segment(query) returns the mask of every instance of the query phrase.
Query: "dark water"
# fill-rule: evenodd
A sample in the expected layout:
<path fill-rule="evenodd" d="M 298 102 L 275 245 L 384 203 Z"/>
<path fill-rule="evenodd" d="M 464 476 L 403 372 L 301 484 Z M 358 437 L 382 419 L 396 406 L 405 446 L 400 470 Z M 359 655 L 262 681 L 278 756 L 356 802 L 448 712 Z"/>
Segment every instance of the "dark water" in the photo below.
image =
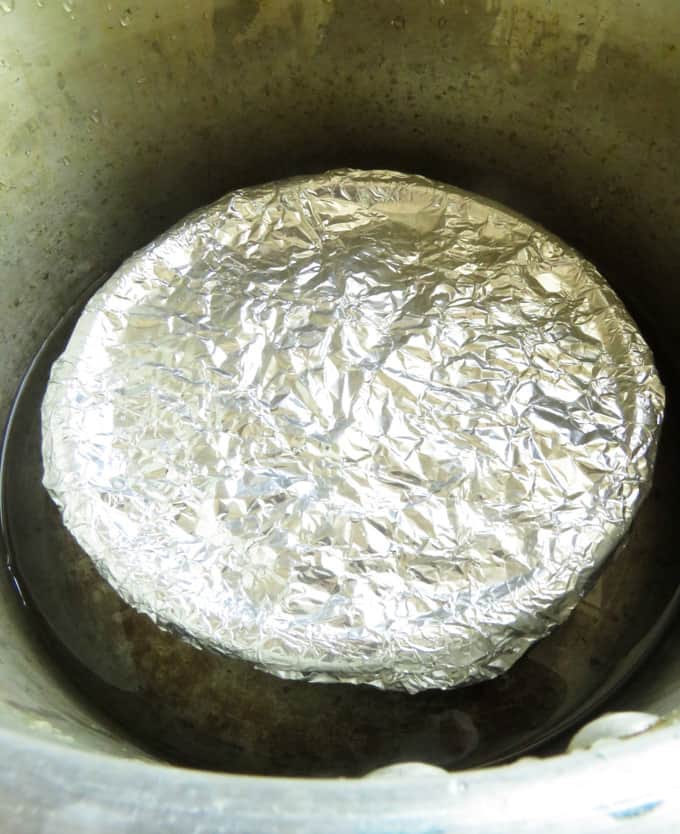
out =
<path fill-rule="evenodd" d="M 670 616 L 680 578 L 680 563 L 676 551 L 680 522 L 676 473 L 680 462 L 680 425 L 670 403 L 652 493 L 640 512 L 627 541 L 609 561 L 595 584 L 567 623 L 528 652 L 508 673 L 494 681 L 448 692 L 432 691 L 413 696 L 345 685 L 316 685 L 278 680 L 243 663 L 191 647 L 124 604 L 99 575 L 61 523 L 59 513 L 42 486 L 39 410 L 51 363 L 62 351 L 80 308 L 76 307 L 50 336 L 22 384 L 7 434 L 2 479 L 3 524 L 14 573 L 31 610 L 36 629 L 83 694 L 147 749 L 184 765 L 247 773 L 313 776 L 356 775 L 399 761 L 418 760 L 453 769 L 500 761 L 534 749 L 581 719 L 628 677 L 652 648 Z"/>

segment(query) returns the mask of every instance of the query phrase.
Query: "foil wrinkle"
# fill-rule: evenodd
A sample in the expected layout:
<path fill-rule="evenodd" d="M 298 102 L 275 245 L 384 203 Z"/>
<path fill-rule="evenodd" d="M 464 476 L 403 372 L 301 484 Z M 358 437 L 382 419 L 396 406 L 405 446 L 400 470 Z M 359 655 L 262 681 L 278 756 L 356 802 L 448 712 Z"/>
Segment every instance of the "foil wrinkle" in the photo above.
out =
<path fill-rule="evenodd" d="M 129 259 L 89 301 L 61 358 L 54 364 L 42 408 L 44 483 L 61 510 L 65 524 L 105 577 L 129 604 L 199 645 L 245 659 L 280 677 L 344 682 L 411 691 L 456 686 L 497 676 L 571 613 L 587 582 L 623 537 L 650 484 L 665 396 L 650 351 L 619 299 L 592 265 L 548 233 L 507 210 L 444 184 L 393 172 L 344 170 L 237 191 L 190 216 Z"/>

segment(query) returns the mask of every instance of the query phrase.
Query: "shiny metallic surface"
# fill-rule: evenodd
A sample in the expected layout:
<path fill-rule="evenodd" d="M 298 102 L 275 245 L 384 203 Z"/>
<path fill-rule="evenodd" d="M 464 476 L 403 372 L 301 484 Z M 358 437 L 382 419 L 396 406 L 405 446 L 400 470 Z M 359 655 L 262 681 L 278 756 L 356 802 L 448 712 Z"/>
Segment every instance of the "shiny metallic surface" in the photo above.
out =
<path fill-rule="evenodd" d="M 55 364 L 43 406 L 45 484 L 63 511 L 64 522 L 124 600 L 199 644 L 246 659 L 281 677 L 357 683 L 410 691 L 450 687 L 499 675 L 571 612 L 588 579 L 622 538 L 650 482 L 665 397 L 650 351 L 617 297 L 592 265 L 545 231 L 496 205 L 430 180 L 385 171 L 344 170 L 237 191 L 190 217 L 128 260 L 88 304 L 65 353 Z"/>
<path fill-rule="evenodd" d="M 623 4 L 618 0 L 399 0 L 195 0 L 167 0 L 162 4 L 41 2 L 3 4 L 14 11 L 0 14 L 0 87 L 3 164 L 0 186 L 0 275 L 3 360 L 0 370 L 0 408 L 7 414 L 16 385 L 42 340 L 86 285 L 191 210 L 241 185 L 348 164 L 418 171 L 495 197 L 545 224 L 597 262 L 639 321 L 665 367 L 670 401 L 679 364 L 680 179 L 675 175 L 680 118 L 680 19 L 676 0 Z M 603 750 L 520 762 L 512 766 L 452 776 L 446 788 L 430 777 L 406 781 L 245 779 L 135 762 L 121 736 L 104 732 L 103 718 L 73 692 L 28 629 L 8 580 L 0 588 L 0 736 L 7 765 L 0 776 L 3 831 L 24 834 L 52 831 L 116 833 L 255 832 L 463 832 L 669 832 L 680 822 L 680 718 L 680 629 L 677 625 L 625 695 L 623 708 L 663 714 L 668 724 Z"/>

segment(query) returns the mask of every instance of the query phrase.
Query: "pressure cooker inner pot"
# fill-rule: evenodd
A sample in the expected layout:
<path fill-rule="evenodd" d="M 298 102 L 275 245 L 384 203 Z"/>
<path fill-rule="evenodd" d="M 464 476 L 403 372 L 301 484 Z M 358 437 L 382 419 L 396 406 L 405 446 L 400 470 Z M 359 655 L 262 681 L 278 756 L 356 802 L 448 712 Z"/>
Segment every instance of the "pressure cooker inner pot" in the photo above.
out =
<path fill-rule="evenodd" d="M 0 722 L 20 743 L 32 737 L 72 748 L 233 772 L 298 776 L 361 775 L 395 762 L 422 761 L 451 769 L 504 761 L 550 740 L 606 706 L 667 714 L 678 704 L 676 672 L 680 667 L 672 623 L 680 566 L 676 565 L 678 468 L 676 319 L 680 302 L 675 277 L 679 256 L 680 187 L 673 175 L 680 118 L 680 17 L 663 1 L 623 10 L 616 2 L 405 0 L 387 3 L 346 0 L 202 0 L 190 4 L 113 2 L 95 7 L 77 2 L 18 4 L 0 2 L 0 88 L 3 165 L 0 172 L 2 325 L 5 347 L 0 379 L 3 419 L 11 413 L 3 462 L 3 520 L 7 568 L 2 578 Z M 70 537 L 42 486 L 39 409 L 51 363 L 61 353 L 86 298 L 130 253 L 194 209 L 235 188 L 345 167 L 389 169 L 423 175 L 492 198 L 552 231 L 593 261 L 622 299 L 654 351 L 669 403 L 652 489 L 627 538 L 566 624 L 531 650 L 511 671 L 491 682 L 449 692 L 395 693 L 348 685 L 285 681 L 180 641 L 122 602 Z"/>

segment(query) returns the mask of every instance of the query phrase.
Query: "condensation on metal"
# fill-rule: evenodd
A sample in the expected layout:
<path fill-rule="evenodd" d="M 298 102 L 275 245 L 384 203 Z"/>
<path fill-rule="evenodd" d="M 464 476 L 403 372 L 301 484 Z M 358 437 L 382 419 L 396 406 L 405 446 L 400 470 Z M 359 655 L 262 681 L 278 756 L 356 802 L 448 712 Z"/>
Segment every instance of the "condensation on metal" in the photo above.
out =
<path fill-rule="evenodd" d="M 490 678 L 508 669 L 527 648 L 570 614 L 587 580 L 622 538 L 649 485 L 665 397 L 649 350 L 623 306 L 594 267 L 554 237 L 496 205 L 426 179 L 389 172 L 345 170 L 237 191 L 190 217 L 129 259 L 89 302 L 64 354 L 54 365 L 43 405 L 44 481 L 70 530 L 108 581 L 131 605 L 201 646 L 247 659 L 279 677 L 369 684 L 389 689 L 445 688 Z"/>

